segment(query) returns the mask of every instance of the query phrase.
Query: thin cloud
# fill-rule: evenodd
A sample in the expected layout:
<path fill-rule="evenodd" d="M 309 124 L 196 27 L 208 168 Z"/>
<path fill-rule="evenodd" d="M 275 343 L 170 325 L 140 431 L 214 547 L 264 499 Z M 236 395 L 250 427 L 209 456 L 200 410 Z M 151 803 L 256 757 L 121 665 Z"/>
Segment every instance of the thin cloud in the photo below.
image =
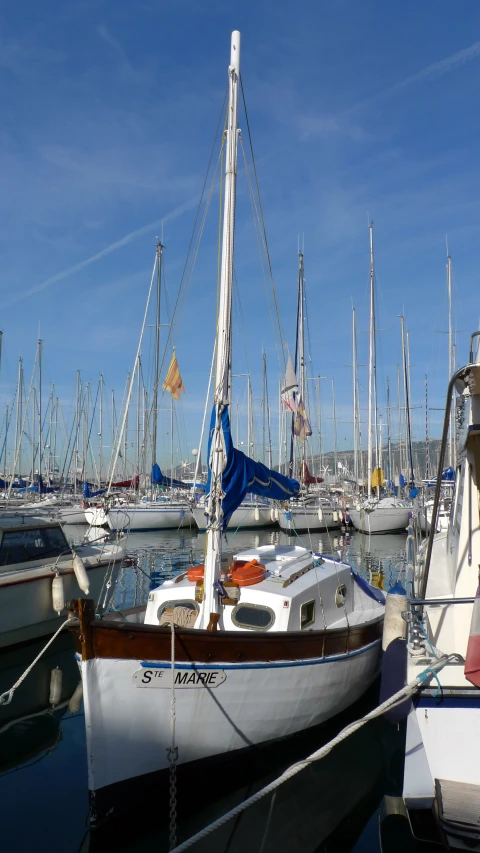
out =
<path fill-rule="evenodd" d="M 175 219 L 194 206 L 195 202 L 189 201 L 164 216 L 149 223 L 131 232 L 90 257 L 52 276 L 40 283 L 25 291 L 14 296 L 10 299 L 3 303 L 2 308 L 23 300 L 37 293 L 42 291 L 59 282 L 81 271 L 96 262 L 129 244 L 138 238 L 150 232 L 163 223 Z"/>

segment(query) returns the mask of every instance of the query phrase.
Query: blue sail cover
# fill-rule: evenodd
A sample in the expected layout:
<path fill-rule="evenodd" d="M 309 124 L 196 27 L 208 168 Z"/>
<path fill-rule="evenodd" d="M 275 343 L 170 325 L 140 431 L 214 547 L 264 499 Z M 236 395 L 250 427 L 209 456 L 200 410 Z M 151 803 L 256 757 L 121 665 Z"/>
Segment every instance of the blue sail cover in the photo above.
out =
<path fill-rule="evenodd" d="M 83 487 L 83 495 L 85 499 L 92 498 L 105 493 L 108 489 L 102 489 L 94 491 L 90 491 L 90 485 L 88 482 L 84 482 Z"/>
<path fill-rule="evenodd" d="M 190 484 L 186 484 L 180 481 L 163 475 L 159 466 L 156 462 L 152 468 L 151 481 L 153 485 L 160 485 L 169 487 L 172 486 L 175 488 L 182 488 L 186 489 L 190 488 Z"/>
<path fill-rule="evenodd" d="M 36 482 L 26 490 L 34 492 L 41 494 L 52 493 L 58 491 L 59 487 L 46 487 L 43 481 L 43 478 L 39 475 Z"/>
<path fill-rule="evenodd" d="M 227 458 L 226 465 L 222 475 L 222 488 L 224 493 L 223 504 L 223 529 L 226 529 L 230 516 L 240 505 L 248 492 L 253 494 L 274 500 L 287 500 L 297 495 L 300 489 L 300 483 L 277 472 L 268 468 L 260 462 L 256 462 L 234 447 L 230 427 L 228 407 L 224 407 L 221 418 L 221 423 Z M 216 408 L 213 407 L 210 426 L 208 449 L 208 459 L 210 459 L 211 444 L 216 424 Z M 206 492 L 209 493 L 211 481 L 211 469 L 209 468 Z"/>

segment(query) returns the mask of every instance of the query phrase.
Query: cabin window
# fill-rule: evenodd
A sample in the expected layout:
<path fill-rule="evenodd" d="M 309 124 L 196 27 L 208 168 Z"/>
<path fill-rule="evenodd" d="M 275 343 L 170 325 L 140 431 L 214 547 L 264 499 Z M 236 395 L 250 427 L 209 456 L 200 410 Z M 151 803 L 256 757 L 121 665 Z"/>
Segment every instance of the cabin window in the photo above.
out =
<path fill-rule="evenodd" d="M 311 600 L 313 601 L 306 602 L 301 605 L 300 614 L 300 626 L 302 630 L 312 625 L 315 621 L 315 601 Z"/>
<path fill-rule="evenodd" d="M 337 607 L 342 607 L 345 605 L 347 593 L 346 585 L 344 583 L 337 588 L 335 598 L 335 602 Z"/>
<path fill-rule="evenodd" d="M 268 607 L 259 605 L 247 604 L 240 604 L 235 607 L 232 612 L 232 620 L 236 626 L 253 630 L 268 630 L 273 624 L 275 620 L 275 613 Z"/>
<path fill-rule="evenodd" d="M 157 618 L 159 622 L 165 610 L 169 609 L 173 610 L 175 607 L 180 606 L 190 610 L 194 612 L 198 615 L 199 609 L 198 604 L 193 600 L 172 600 L 164 602 L 160 605 L 157 611 Z"/>
<path fill-rule="evenodd" d="M 69 554 L 71 550 L 60 526 L 31 529 L 4 531 L 0 548 L 0 562 L 1 566 L 38 560 L 46 558 L 54 558 L 64 554 Z"/>

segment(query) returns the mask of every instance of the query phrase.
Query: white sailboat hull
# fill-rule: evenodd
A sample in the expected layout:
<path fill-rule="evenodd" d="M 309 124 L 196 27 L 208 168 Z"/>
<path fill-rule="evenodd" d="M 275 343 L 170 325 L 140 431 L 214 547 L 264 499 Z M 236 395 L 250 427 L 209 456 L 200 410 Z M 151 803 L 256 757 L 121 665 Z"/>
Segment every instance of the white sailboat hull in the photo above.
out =
<path fill-rule="evenodd" d="M 402 506 L 373 506 L 372 508 L 350 509 L 349 514 L 352 522 L 355 528 L 360 531 L 369 534 L 378 534 L 399 531 L 403 531 L 408 527 L 410 508 Z"/>
<path fill-rule="evenodd" d="M 246 528 L 250 529 L 255 528 L 261 528 L 273 526 L 277 524 L 275 509 L 270 507 L 260 506 L 241 505 L 233 513 L 226 528 L 230 530 Z M 206 527 L 207 520 L 204 508 L 196 506 L 192 510 L 192 514 L 199 530 L 204 531 Z"/>
<path fill-rule="evenodd" d="M 317 507 L 291 507 L 288 511 L 280 510 L 278 519 L 281 530 L 287 532 L 303 531 L 307 530 L 312 531 L 323 531 L 340 528 L 343 522 L 343 517 L 341 511 L 322 507 L 321 518 L 319 516 L 319 511 Z"/>
<path fill-rule="evenodd" d="M 86 511 L 80 504 L 79 506 L 68 507 L 58 510 L 56 517 L 64 524 L 86 524 Z"/>
<path fill-rule="evenodd" d="M 188 507 L 176 506 L 160 506 L 156 505 L 148 506 L 140 506 L 136 505 L 131 507 L 125 506 L 111 508 L 106 515 L 106 522 L 111 530 L 119 530 L 128 529 L 132 531 L 164 529 L 176 529 L 191 526 L 193 522 L 191 511 Z"/>
<path fill-rule="evenodd" d="M 195 680 L 195 671 L 211 673 L 219 683 L 214 689 L 199 686 L 188 689 L 176 689 L 176 742 L 179 751 L 178 764 L 185 764 L 286 736 L 324 722 L 356 701 L 371 684 L 377 674 L 381 642 L 377 640 L 359 651 L 327 658 L 274 663 L 223 664 L 206 665 L 202 663 L 180 664 L 175 668 L 175 681 Z M 97 659 L 80 663 L 84 688 L 90 792 L 94 792 L 122 781 L 167 769 L 168 765 L 166 750 L 170 742 L 171 689 L 149 686 L 170 678 L 170 663 L 166 661 L 146 662 L 139 660 Z M 119 749 L 119 731 L 122 735 Z"/>
<path fill-rule="evenodd" d="M 103 506 L 99 506 L 97 507 L 90 507 L 84 510 L 84 514 L 86 523 L 91 526 L 98 527 L 102 527 L 107 525 L 108 521 L 107 514 Z"/>

